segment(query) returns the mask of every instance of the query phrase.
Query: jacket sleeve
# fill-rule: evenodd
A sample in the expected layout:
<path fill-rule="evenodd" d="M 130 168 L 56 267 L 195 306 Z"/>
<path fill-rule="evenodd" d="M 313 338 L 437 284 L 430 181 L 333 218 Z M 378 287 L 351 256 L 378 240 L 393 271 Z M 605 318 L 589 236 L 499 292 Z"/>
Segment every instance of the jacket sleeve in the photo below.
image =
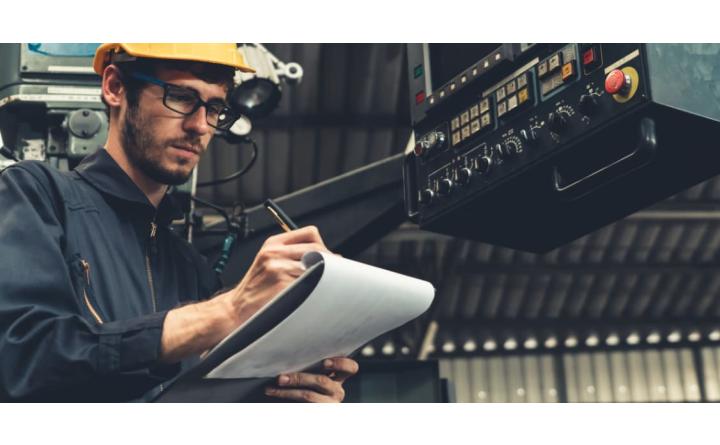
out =
<path fill-rule="evenodd" d="M 7 168 L 0 177 L 0 399 L 15 399 L 130 400 L 138 397 L 179 371 L 179 365 L 158 365 L 163 322 L 167 312 L 160 312 L 134 319 L 95 324 L 85 319 L 80 312 L 70 270 L 63 253 L 64 239 L 62 199 L 42 169 L 30 163 L 20 163 Z"/>

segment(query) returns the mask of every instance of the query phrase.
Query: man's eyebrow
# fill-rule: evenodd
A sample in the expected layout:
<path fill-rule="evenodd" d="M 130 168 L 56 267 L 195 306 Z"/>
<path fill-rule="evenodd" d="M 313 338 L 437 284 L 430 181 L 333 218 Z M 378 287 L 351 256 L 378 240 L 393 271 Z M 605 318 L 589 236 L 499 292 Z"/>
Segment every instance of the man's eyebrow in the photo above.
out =
<path fill-rule="evenodd" d="M 225 100 L 225 97 L 212 97 L 208 99 L 204 102 L 211 103 L 220 103 L 225 106 L 227 106 L 227 104 Z M 202 97 L 199 91 L 193 87 L 192 86 L 173 84 L 175 86 L 193 92 L 198 97 L 202 99 Z"/>

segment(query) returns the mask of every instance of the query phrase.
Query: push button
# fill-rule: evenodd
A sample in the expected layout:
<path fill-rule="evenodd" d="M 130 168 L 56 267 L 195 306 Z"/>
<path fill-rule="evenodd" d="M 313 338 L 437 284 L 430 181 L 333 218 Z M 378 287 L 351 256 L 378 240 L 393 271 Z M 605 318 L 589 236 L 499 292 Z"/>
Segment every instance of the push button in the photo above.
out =
<path fill-rule="evenodd" d="M 583 68 L 585 73 L 588 73 L 601 65 L 601 59 L 599 49 L 597 46 L 594 45 L 584 50 L 582 54 Z"/>
<path fill-rule="evenodd" d="M 605 91 L 609 94 L 615 94 L 626 95 L 630 91 L 631 85 L 631 78 L 622 71 L 617 68 L 609 73 L 606 77 L 605 82 Z"/>

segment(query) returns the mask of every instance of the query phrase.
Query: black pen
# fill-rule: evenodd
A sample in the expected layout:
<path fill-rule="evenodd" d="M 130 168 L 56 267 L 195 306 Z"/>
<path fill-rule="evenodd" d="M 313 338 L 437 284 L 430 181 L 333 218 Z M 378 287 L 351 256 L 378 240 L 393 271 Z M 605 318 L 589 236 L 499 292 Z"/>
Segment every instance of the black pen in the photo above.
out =
<path fill-rule="evenodd" d="M 271 199 L 265 199 L 264 205 L 281 227 L 286 231 L 297 230 L 298 227 L 286 213 Z"/>

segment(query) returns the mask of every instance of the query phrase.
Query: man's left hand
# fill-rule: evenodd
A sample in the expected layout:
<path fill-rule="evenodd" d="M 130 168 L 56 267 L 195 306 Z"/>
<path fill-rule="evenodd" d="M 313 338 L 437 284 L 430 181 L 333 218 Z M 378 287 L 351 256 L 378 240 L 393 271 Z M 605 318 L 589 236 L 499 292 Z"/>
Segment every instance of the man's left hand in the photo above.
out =
<path fill-rule="evenodd" d="M 278 377 L 276 387 L 268 387 L 264 393 L 269 396 L 293 401 L 322 403 L 341 403 L 345 396 L 345 392 L 342 386 L 344 381 L 358 372 L 359 366 L 357 362 L 347 357 L 336 357 L 323 361 L 323 374 L 300 372 L 283 374 Z"/>

